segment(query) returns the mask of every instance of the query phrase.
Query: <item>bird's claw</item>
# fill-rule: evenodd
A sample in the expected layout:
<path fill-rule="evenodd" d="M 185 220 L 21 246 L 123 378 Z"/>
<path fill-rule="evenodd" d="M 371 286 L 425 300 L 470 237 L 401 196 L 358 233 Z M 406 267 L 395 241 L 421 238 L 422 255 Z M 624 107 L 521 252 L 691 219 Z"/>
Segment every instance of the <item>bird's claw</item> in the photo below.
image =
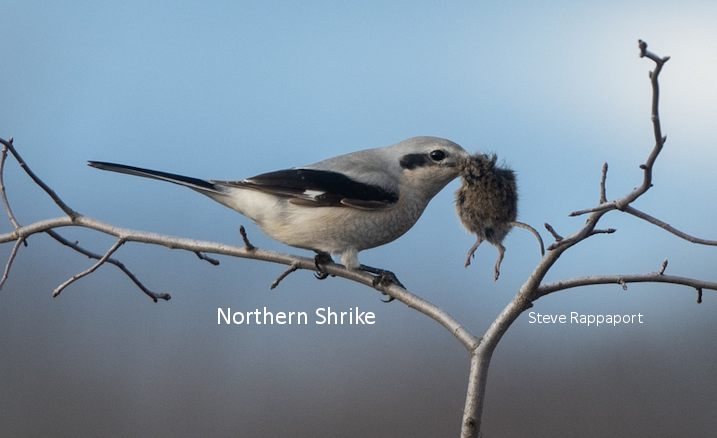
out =
<path fill-rule="evenodd" d="M 329 274 L 325 272 L 321 271 L 319 271 L 314 273 L 315 278 L 319 280 L 323 280 L 329 277 Z"/>
<path fill-rule="evenodd" d="M 390 286 L 392 283 L 404 289 L 405 287 L 398 279 L 396 275 L 391 271 L 368 267 L 366 266 L 362 266 L 361 269 L 370 273 L 375 274 L 372 283 L 374 288 L 377 288 L 381 286 L 386 287 Z M 387 300 L 380 300 L 383 302 L 387 303 L 392 301 L 396 298 L 389 296 Z M 383 295 L 387 295 L 386 293 L 382 291 Z"/>
<path fill-rule="evenodd" d="M 378 275 L 373 278 L 373 287 L 377 288 L 380 286 L 388 286 L 391 284 L 395 284 L 399 285 L 403 287 L 394 274 L 390 272 Z M 381 293 L 388 296 L 387 300 L 380 299 L 383 303 L 388 303 L 396 299 L 389 295 L 385 292 L 381 291 Z"/>
<path fill-rule="evenodd" d="M 403 284 L 399 281 L 395 274 L 389 271 L 381 273 L 374 277 L 373 282 L 373 287 L 382 286 L 390 286 L 391 284 L 395 284 L 403 288 L 405 288 Z"/>
<path fill-rule="evenodd" d="M 317 270 L 314 274 L 315 278 L 319 280 L 323 280 L 329 277 L 330 274 L 322 270 L 321 266 L 330 263 L 334 263 L 329 253 L 318 252 L 314 258 L 315 266 Z"/>

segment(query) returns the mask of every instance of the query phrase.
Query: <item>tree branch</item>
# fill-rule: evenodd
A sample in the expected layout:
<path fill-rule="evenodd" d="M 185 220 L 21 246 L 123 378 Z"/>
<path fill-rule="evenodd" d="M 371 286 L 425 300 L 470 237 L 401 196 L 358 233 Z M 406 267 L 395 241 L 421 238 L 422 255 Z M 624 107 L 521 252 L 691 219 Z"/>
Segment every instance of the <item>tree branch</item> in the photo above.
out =
<path fill-rule="evenodd" d="M 647 191 L 652 185 L 652 171 L 655 161 L 663 147 L 665 140 L 661 133 L 658 110 L 659 94 L 658 78 L 663 64 L 670 58 L 660 58 L 646 51 L 646 44 L 640 40 L 640 57 L 646 56 L 656 62 L 656 68 L 650 75 L 653 92 L 652 107 L 652 119 L 655 137 L 655 144 L 645 164 L 641 166 L 644 172 L 642 185 L 626 195 L 612 202 L 604 202 L 605 185 L 607 166 L 603 166 L 603 173 L 600 190 L 601 204 L 597 207 L 572 213 L 574 215 L 590 213 L 583 227 L 568 237 L 563 238 L 550 227 L 546 227 L 557 241 L 547 248 L 549 252 L 545 255 L 515 296 L 489 328 L 471 358 L 471 369 L 468 394 L 463 420 L 462 437 L 477 437 L 481 428 L 481 418 L 488 370 L 491 358 L 497 344 L 511 325 L 524 311 L 532 306 L 532 302 L 541 296 L 541 282 L 557 260 L 567 249 L 598 233 L 609 233 L 615 230 L 596 230 L 596 226 L 603 215 L 609 211 L 617 209 L 623 210 Z M 618 278 L 611 279 L 626 287 L 626 277 Z M 471 400 L 471 396 L 477 399 Z"/>
<path fill-rule="evenodd" d="M 272 290 L 276 288 L 282 280 L 292 273 L 299 269 L 298 265 L 294 263 L 285 271 L 270 285 L 270 289 Z"/>
<path fill-rule="evenodd" d="M 146 288 L 130 270 L 121 262 L 110 257 L 106 259 L 106 262 L 115 265 L 127 275 L 135 284 L 138 288 L 152 299 L 155 303 L 160 299 L 167 301 L 172 297 L 166 293 L 155 293 Z M 75 242 L 70 242 L 51 229 L 45 231 L 45 232 L 59 242 L 90 258 L 100 260 L 102 256 L 89 251 L 81 247 Z"/>
<path fill-rule="evenodd" d="M 550 232 L 556 242 L 559 242 L 563 240 L 563 238 L 548 222 L 544 223 L 544 226 L 548 232 Z"/>
<path fill-rule="evenodd" d="M 216 266 L 220 265 L 220 262 L 218 260 L 211 258 L 200 252 L 195 252 L 195 253 L 200 260 L 204 260 L 213 265 Z"/>
<path fill-rule="evenodd" d="M 118 239 L 114 245 L 90 268 L 80 273 L 73 276 L 69 279 L 56 288 L 53 293 L 53 298 L 57 296 L 68 286 L 77 280 L 93 272 L 103 264 L 124 242 L 122 239 Z"/>
<path fill-rule="evenodd" d="M 16 151 L 11 141 L 6 141 L 0 138 L 0 142 L 11 152 L 21 167 L 35 183 L 43 189 L 53 200 L 70 218 L 73 218 L 79 214 L 72 209 L 63 201 L 59 197 L 55 192 L 38 177 L 34 173 Z"/>
<path fill-rule="evenodd" d="M 711 246 L 717 246 L 717 240 L 709 240 L 695 237 L 681 231 L 664 222 L 630 206 L 627 206 L 623 211 L 646 221 L 666 230 L 667 231 L 679 237 L 692 243 Z"/>
<path fill-rule="evenodd" d="M 241 225 L 240 224 L 239 231 L 246 249 L 251 251 L 252 250 L 256 248 L 250 243 L 245 228 Z"/>
<path fill-rule="evenodd" d="M 20 246 L 25 240 L 24 238 L 20 238 L 16 240 L 10 255 L 7 262 L 2 278 L 0 280 L 0 289 L 1 291 L 9 275 L 10 269 Z"/>
<path fill-rule="evenodd" d="M 541 285 L 536 289 L 534 297 L 536 299 L 554 292 L 560 291 L 583 286 L 609 284 L 624 284 L 649 282 L 656 283 L 668 283 L 686 286 L 697 289 L 717 290 L 717 283 L 693 279 L 685 277 L 665 275 L 658 272 L 652 272 L 645 274 L 606 275 L 578 277 Z"/>
<path fill-rule="evenodd" d="M 606 190 L 606 181 L 608 168 L 608 164 L 609 163 L 605 162 L 602 169 L 602 175 L 600 185 L 600 204 L 602 204 L 607 202 Z"/>
<path fill-rule="evenodd" d="M 5 209 L 14 228 L 18 228 L 20 226 L 11 210 L 6 194 L 6 191 L 4 183 L 4 167 L 7 155 L 8 149 L 8 144 L 12 146 L 13 139 L 11 136 L 7 142 L 1 140 L 3 145 L 2 151 L 0 155 L 0 193 Z"/>

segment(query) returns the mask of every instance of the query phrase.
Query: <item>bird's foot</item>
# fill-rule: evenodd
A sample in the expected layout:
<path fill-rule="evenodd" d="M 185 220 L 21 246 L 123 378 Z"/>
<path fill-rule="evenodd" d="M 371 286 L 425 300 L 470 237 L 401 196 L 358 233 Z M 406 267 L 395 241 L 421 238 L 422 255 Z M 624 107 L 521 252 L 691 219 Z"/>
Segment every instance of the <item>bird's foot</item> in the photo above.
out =
<path fill-rule="evenodd" d="M 393 272 L 386 270 L 372 267 L 364 265 L 361 265 L 359 269 L 361 270 L 375 275 L 373 281 L 373 287 L 384 286 L 388 286 L 392 284 L 398 285 L 400 287 L 405 289 L 405 286 L 399 281 L 397 277 Z M 381 300 L 387 303 L 392 301 L 395 299 L 389 296 L 388 300 Z"/>
<path fill-rule="evenodd" d="M 331 257 L 329 253 L 323 252 L 318 252 L 314 258 L 315 264 L 317 271 L 314 275 L 318 280 L 325 280 L 330 275 L 322 270 L 321 265 L 325 265 L 331 263 L 333 263 L 333 259 Z"/>

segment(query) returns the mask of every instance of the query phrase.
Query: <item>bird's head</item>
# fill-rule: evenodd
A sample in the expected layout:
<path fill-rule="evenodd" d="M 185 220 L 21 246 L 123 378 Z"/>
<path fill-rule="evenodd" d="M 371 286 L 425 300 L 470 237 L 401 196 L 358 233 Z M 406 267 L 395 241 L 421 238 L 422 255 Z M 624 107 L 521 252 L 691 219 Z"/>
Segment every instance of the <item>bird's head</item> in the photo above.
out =
<path fill-rule="evenodd" d="M 442 188 L 459 175 L 458 164 L 470 156 L 462 147 L 455 143 L 445 139 L 434 137 L 414 137 L 390 147 L 395 151 L 401 169 L 405 185 L 419 190 L 427 196 L 431 197 L 438 193 Z"/>

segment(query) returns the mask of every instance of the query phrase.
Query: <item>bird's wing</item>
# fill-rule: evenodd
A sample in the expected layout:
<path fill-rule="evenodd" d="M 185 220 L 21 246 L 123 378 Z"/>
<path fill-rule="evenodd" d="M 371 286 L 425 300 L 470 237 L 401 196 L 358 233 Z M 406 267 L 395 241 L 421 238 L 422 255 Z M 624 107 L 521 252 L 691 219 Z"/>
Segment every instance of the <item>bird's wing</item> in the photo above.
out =
<path fill-rule="evenodd" d="M 295 168 L 266 173 L 240 181 L 209 181 L 214 184 L 256 190 L 287 198 L 292 204 L 310 207 L 323 207 L 327 206 L 355 208 L 365 210 L 378 210 L 387 208 L 395 204 L 398 200 L 398 193 L 376 185 L 358 182 L 341 173 L 315 169 Z"/>

